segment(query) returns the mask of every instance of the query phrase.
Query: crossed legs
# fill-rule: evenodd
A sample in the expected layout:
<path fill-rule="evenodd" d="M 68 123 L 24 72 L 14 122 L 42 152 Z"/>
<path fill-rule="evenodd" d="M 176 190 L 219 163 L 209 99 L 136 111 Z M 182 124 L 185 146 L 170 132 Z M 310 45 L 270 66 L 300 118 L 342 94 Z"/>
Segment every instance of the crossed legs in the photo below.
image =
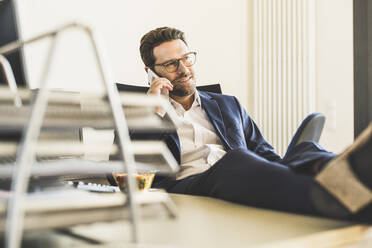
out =
<path fill-rule="evenodd" d="M 288 167 L 281 164 L 269 161 L 248 150 L 243 149 L 239 150 L 233 150 L 229 152 L 211 168 L 203 173 L 180 180 L 169 183 L 166 188 L 169 192 L 195 195 L 208 196 L 247 205 L 301 213 L 313 214 L 317 213 L 309 201 L 309 196 L 310 188 L 314 181 L 312 176 L 304 174 L 298 174 Z"/>
<path fill-rule="evenodd" d="M 169 179 L 163 185 L 169 192 L 195 195 L 208 196 L 247 205 L 299 213 L 321 215 L 342 218 L 356 218 L 363 221 L 372 221 L 372 208 L 369 200 L 365 198 L 365 203 L 355 210 L 351 209 L 340 196 L 331 191 L 334 184 L 328 185 L 321 178 L 331 178 L 337 168 L 343 171 L 340 161 L 348 161 L 347 167 L 352 170 L 353 175 L 372 196 L 370 183 L 372 178 L 372 124 L 362 142 L 357 140 L 356 144 L 338 157 L 321 149 L 315 144 L 305 144 L 299 147 L 287 160 L 279 163 L 267 160 L 246 149 L 233 150 L 228 152 L 225 156 L 208 170 L 202 173 L 178 181 Z M 310 175 L 305 168 L 320 162 L 324 168 L 318 175 Z M 338 182 L 343 182 L 342 176 Z M 344 189 L 350 186 L 345 185 Z"/>

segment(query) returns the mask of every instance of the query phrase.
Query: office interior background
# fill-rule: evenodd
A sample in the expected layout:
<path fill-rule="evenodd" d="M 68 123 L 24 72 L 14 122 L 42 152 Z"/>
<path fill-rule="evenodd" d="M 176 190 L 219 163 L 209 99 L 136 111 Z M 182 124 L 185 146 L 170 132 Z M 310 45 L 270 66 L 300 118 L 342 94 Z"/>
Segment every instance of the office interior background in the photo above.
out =
<path fill-rule="evenodd" d="M 300 90 L 304 95 L 294 97 L 303 103 L 305 94 L 310 105 L 306 110 L 324 113 L 328 119 L 319 144 L 332 151 L 339 152 L 352 143 L 354 135 L 353 124 L 353 0 L 206 0 L 202 1 L 194 0 L 185 1 L 163 0 L 152 1 L 108 0 L 69 0 L 59 1 L 37 0 L 18 0 L 21 31 L 23 39 L 71 21 L 83 22 L 91 26 L 101 34 L 112 70 L 115 82 L 146 85 L 146 76 L 139 52 L 139 42 L 142 35 L 151 29 L 162 26 L 172 26 L 185 32 L 190 49 L 198 52 L 196 68 L 198 84 L 220 83 L 225 94 L 234 95 L 238 98 L 257 122 L 270 142 L 275 143 L 275 128 L 270 135 L 263 126 L 267 125 L 258 112 L 265 111 L 266 119 L 273 115 L 276 119 L 269 125 L 277 125 L 279 114 L 287 118 L 286 112 L 275 113 L 281 108 L 280 104 L 275 108 L 262 108 L 257 106 L 259 78 L 260 68 L 257 63 L 259 57 L 266 56 L 271 49 L 258 51 L 259 42 L 265 42 L 267 49 L 284 45 L 281 43 L 277 44 L 269 34 L 273 30 L 281 30 L 284 36 L 298 41 L 298 36 L 286 36 L 283 30 L 303 30 L 299 27 L 308 26 L 301 38 L 304 42 L 296 46 L 296 52 L 305 47 L 300 58 L 308 58 L 307 62 L 301 65 L 301 76 L 306 71 L 308 85 Z M 51 79 L 55 88 L 70 90 L 99 91 L 103 89 L 95 65 L 88 40 L 84 35 L 72 31 L 60 37 L 55 60 L 52 65 Z M 25 51 L 26 64 L 30 86 L 36 88 L 47 49 L 47 41 L 27 47 Z M 284 11 L 291 12 L 293 17 L 279 23 L 272 21 Z M 274 99 L 281 99 L 279 88 L 274 88 L 267 97 Z M 259 30 L 269 23 L 275 23 L 275 27 L 265 35 Z M 303 111 L 297 115 L 296 124 L 309 112 Z M 288 108 L 296 105 L 297 101 L 293 101 L 283 107 Z M 275 77 L 276 73 L 268 73 L 267 77 Z M 285 90 L 294 90 L 290 84 Z M 293 52 L 291 59 L 295 58 L 297 53 Z M 261 34 L 261 40 L 257 39 L 257 34 Z M 263 24 L 258 26 L 257 19 Z M 292 49 L 291 43 L 285 43 Z"/>

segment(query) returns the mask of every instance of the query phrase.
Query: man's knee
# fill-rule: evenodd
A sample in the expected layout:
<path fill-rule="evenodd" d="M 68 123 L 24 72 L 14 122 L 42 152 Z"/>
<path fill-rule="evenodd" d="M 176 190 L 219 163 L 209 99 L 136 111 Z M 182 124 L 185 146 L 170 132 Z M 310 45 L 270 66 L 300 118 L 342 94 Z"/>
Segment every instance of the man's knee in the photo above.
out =
<path fill-rule="evenodd" d="M 227 153 L 221 160 L 223 159 L 232 162 L 242 163 L 254 160 L 258 158 L 258 155 L 251 151 L 247 149 L 241 148 L 237 149 L 235 149 L 228 152 Z"/>

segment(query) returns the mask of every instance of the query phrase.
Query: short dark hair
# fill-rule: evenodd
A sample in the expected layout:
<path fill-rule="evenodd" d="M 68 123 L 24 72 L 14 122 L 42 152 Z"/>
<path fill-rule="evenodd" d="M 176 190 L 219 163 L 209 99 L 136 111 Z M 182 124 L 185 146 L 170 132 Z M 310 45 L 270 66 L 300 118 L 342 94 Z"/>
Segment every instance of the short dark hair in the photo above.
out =
<path fill-rule="evenodd" d="M 187 46 L 187 43 L 185 39 L 185 36 L 183 32 L 177 29 L 168 27 L 161 27 L 155 29 L 148 32 L 141 38 L 140 47 L 140 52 L 142 60 L 146 66 L 147 66 L 153 69 L 153 67 L 155 63 L 155 58 L 153 53 L 153 49 L 161 44 L 165 42 L 179 39 L 182 40 Z"/>

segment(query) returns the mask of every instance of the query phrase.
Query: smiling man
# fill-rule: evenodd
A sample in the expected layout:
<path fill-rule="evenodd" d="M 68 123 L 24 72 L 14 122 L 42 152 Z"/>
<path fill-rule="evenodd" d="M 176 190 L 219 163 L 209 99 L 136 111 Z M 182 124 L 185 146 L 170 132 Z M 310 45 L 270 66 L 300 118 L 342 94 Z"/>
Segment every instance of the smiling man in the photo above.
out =
<path fill-rule="evenodd" d="M 152 83 L 148 93 L 159 94 L 161 89 L 166 88 L 169 92 L 170 97 L 182 105 L 186 111 L 190 108 L 195 96 L 196 88 L 196 83 L 194 69 L 192 65 L 195 63 L 197 53 L 189 51 L 185 41 L 181 36 L 180 39 L 171 40 L 160 44 L 153 49 L 150 54 L 149 62 L 151 65 L 151 69 L 162 77 L 155 79 Z M 145 57 L 147 60 L 147 54 L 141 57 Z M 143 43 L 142 48 L 147 44 Z M 149 66 L 145 68 L 148 70 Z"/>
<path fill-rule="evenodd" d="M 180 171 L 175 178 L 155 176 L 154 187 L 164 188 L 169 192 L 213 197 L 243 204 L 280 210 L 345 218 L 351 217 L 360 220 L 372 222 L 372 123 L 349 149 L 339 156 L 334 155 L 313 142 L 304 142 L 293 148 L 285 159 L 281 158 L 264 138 L 259 129 L 235 97 L 196 90 L 196 78 L 194 68 L 197 52 L 190 51 L 183 32 L 174 28 L 162 27 L 149 32 L 142 37 L 140 48 L 141 55 L 146 71 L 153 70 L 159 77 L 153 79 L 147 94 L 162 94 L 168 97 L 182 124 L 177 128 L 177 133 L 163 135 L 159 138 L 164 140 L 180 165 Z"/>

